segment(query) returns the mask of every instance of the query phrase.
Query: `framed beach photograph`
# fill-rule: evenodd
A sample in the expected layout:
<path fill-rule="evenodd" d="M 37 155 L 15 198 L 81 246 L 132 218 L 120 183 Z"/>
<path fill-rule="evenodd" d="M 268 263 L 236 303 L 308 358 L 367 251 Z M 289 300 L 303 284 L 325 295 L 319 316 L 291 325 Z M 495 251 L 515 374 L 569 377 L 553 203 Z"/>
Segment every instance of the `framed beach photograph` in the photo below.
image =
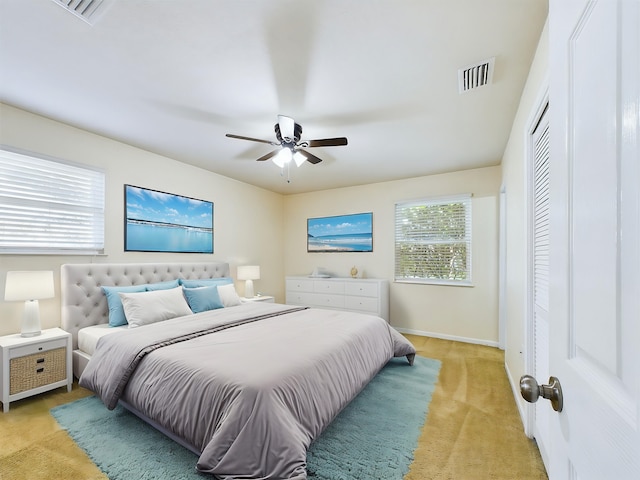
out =
<path fill-rule="evenodd" d="M 185 253 L 214 253 L 213 235 L 213 203 L 184 196 L 162 192 L 130 185 L 124 185 L 125 205 L 125 230 L 124 251 Z"/>
<path fill-rule="evenodd" d="M 307 252 L 373 252 L 372 231 L 372 223 L 373 213 L 364 213 L 314 218 L 307 219 Z"/>

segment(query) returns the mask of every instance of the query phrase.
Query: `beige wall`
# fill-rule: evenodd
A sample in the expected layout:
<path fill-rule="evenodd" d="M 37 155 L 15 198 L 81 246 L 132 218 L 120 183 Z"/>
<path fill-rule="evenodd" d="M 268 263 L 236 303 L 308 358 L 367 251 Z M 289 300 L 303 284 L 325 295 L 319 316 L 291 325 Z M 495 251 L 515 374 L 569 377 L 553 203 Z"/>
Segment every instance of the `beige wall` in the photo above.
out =
<path fill-rule="evenodd" d="M 547 69 L 547 31 L 545 27 L 513 127 L 502 166 L 284 197 L 249 185 L 4 105 L 0 105 L 0 142 L 14 147 L 104 168 L 107 174 L 106 255 L 98 257 L 24 256 L 0 256 L 0 292 L 4 291 L 5 271 L 21 269 L 52 269 L 57 272 L 63 262 L 132 262 L 225 260 L 231 262 L 233 274 L 237 264 L 258 263 L 262 268 L 262 279 L 256 282 L 256 290 L 276 296 L 277 301 L 284 301 L 284 275 L 307 275 L 316 266 L 324 267 L 337 276 L 347 276 L 354 265 L 368 277 L 389 279 L 391 286 L 391 323 L 401 330 L 447 338 L 498 345 L 498 201 L 501 180 L 507 191 L 507 366 L 514 378 L 518 378 L 525 368 L 521 351 L 525 341 L 524 320 L 526 305 L 524 195 L 525 127 L 543 84 Z M 394 248 L 393 227 L 395 202 L 458 193 L 473 193 L 473 287 L 458 287 L 393 283 Z M 123 253 L 123 187 L 126 183 L 213 201 L 215 205 L 215 251 L 214 255 Z M 364 212 L 374 212 L 374 253 L 306 253 L 306 218 Z M 0 334 L 19 331 L 21 306 L 15 303 L 0 302 Z M 59 325 L 59 298 L 40 302 L 44 327 Z M 256 232 L 260 232 L 260 241 L 256 243 Z M 238 284 L 241 295 L 244 285 Z"/>
<path fill-rule="evenodd" d="M 507 246 L 506 275 L 506 316 L 507 332 L 505 346 L 505 363 L 512 384 L 517 391 L 520 376 L 529 372 L 525 372 L 525 360 L 527 337 L 526 327 L 527 309 L 527 265 L 528 261 L 527 242 L 527 181 L 526 172 L 528 163 L 527 152 L 528 133 L 532 127 L 536 111 L 545 93 L 548 83 L 548 62 L 549 48 L 547 23 L 542 33 L 537 50 L 512 128 L 510 138 L 503 159 L 503 185 L 506 191 L 506 242 Z M 516 394 L 521 412 L 524 400 Z"/>
<path fill-rule="evenodd" d="M 40 301 L 43 329 L 60 325 L 59 266 L 64 263 L 227 261 L 231 264 L 233 277 L 238 264 L 260 264 L 262 279 L 255 281 L 255 290 L 266 290 L 284 301 L 282 248 L 283 238 L 283 196 L 194 167 L 23 111 L 0 103 L 0 143 L 13 147 L 102 168 L 106 171 L 106 223 L 104 256 L 0 255 L 0 335 L 19 332 L 22 306 L 19 302 L 3 302 L 6 271 L 38 269 L 54 270 L 56 298 Z M 124 225 L 123 218 L 124 183 L 207 200 L 214 202 L 214 255 L 123 252 Z M 239 282 L 236 287 L 241 295 L 244 290 L 243 282 Z M 261 240 L 255 240 L 257 231 Z"/>
<path fill-rule="evenodd" d="M 499 167 L 484 168 L 369 185 L 287 196 L 285 200 L 285 245 L 284 268 L 287 275 L 308 275 L 316 266 L 323 267 L 336 276 L 349 276 L 349 270 L 354 265 L 368 277 L 388 279 L 390 283 L 390 310 L 391 324 L 403 331 L 488 344 L 498 345 L 497 287 L 498 203 L 501 171 Z M 401 201 L 462 193 L 472 193 L 473 231 L 473 287 L 459 287 L 394 283 L 394 208 L 396 202 Z M 373 253 L 306 253 L 306 218 L 358 213 L 373 212 L 374 248 Z"/>

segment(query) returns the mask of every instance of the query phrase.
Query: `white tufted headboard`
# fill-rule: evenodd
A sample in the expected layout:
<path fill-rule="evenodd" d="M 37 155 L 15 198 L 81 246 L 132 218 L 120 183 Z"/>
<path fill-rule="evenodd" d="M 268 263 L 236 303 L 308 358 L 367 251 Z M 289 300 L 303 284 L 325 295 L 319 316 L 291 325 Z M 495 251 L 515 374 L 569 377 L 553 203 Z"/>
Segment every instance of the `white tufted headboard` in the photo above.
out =
<path fill-rule="evenodd" d="M 80 328 L 103 323 L 108 323 L 108 309 L 106 297 L 101 286 L 126 286 L 167 281 L 179 278 L 190 279 L 198 279 L 224 277 L 231 277 L 229 264 L 225 262 L 213 262 L 211 263 L 169 263 L 115 264 L 65 264 L 61 266 L 61 292 L 62 296 L 61 313 L 61 324 L 63 329 L 71 333 L 73 338 L 73 348 L 77 349 L 77 333 Z"/>

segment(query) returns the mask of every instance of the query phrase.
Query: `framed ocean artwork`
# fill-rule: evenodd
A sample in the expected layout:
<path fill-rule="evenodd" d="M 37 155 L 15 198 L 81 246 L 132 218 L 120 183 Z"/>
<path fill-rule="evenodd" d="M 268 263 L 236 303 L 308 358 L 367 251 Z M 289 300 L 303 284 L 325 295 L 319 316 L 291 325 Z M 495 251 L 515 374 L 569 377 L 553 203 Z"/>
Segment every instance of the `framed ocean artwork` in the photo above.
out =
<path fill-rule="evenodd" d="M 174 194 L 124 184 L 125 216 L 124 251 L 187 253 L 214 253 L 213 231 L 213 222 L 214 204 L 211 202 Z"/>
<path fill-rule="evenodd" d="M 364 213 L 314 218 L 307 218 L 307 252 L 373 252 L 373 232 L 372 225 L 373 213 Z"/>

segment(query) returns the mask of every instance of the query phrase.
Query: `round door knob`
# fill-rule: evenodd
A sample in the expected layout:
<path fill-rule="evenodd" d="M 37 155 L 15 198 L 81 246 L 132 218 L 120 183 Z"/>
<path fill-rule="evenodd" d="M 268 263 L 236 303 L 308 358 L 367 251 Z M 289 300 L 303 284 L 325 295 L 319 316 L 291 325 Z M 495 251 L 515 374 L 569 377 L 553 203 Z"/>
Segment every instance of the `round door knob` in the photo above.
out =
<path fill-rule="evenodd" d="M 522 397 L 528 402 L 535 403 L 540 396 L 550 400 L 554 410 L 560 412 L 563 408 L 563 399 L 561 386 L 559 380 L 555 377 L 549 377 L 549 385 L 539 385 L 534 377 L 530 375 L 523 375 L 520 380 L 520 388 Z"/>

